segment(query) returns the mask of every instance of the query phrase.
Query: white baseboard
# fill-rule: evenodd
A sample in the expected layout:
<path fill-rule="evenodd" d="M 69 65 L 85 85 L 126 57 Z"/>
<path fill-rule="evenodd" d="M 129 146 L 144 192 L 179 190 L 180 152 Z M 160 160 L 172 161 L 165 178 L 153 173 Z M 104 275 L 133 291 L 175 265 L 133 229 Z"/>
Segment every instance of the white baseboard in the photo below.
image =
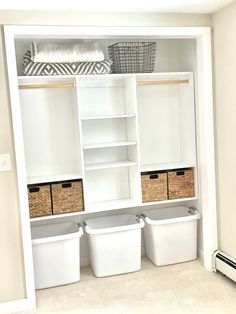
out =
<path fill-rule="evenodd" d="M 0 303 L 0 313 L 3 314 L 7 314 L 14 313 L 18 312 L 31 310 L 36 308 L 36 306 L 35 302 L 28 299 L 19 299 L 21 300 L 7 301 L 9 302 Z"/>

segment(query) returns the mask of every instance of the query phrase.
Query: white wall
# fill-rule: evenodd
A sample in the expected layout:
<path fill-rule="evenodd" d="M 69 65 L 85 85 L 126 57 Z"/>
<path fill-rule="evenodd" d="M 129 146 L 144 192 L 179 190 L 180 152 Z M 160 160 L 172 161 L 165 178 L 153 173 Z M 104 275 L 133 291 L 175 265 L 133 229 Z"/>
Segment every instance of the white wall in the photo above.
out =
<path fill-rule="evenodd" d="M 218 209 L 219 245 L 222 250 L 236 258 L 236 246 L 235 242 L 236 236 L 236 139 L 236 80 L 235 76 L 236 70 L 236 1 L 224 9 L 213 15 L 213 29 L 214 35 L 213 39 L 214 55 L 215 81 L 215 109 L 216 131 L 216 151 L 217 173 Z"/>
<path fill-rule="evenodd" d="M 10 108 L 5 61 L 5 54 L 3 38 L 3 30 L 1 27 L 0 38 L 0 103 L 0 124 L 1 128 L 0 133 L 0 153 L 11 153 L 13 168 L 11 172 L 5 173 L 0 173 L 0 210 L 1 214 L 0 225 L 0 248 L 1 256 L 0 279 L 0 302 L 18 299 L 25 297 L 23 260 L 22 256 L 21 233 L 19 219 L 19 210 L 16 181 L 16 174 L 14 156 L 12 129 L 10 113 Z M 210 15 L 194 15 L 172 14 L 97 14 L 81 14 L 77 12 L 39 12 L 35 13 L 28 11 L 29 12 L 0 11 L 0 24 L 45 25 L 110 25 L 114 26 L 118 25 L 129 26 L 209 26 L 211 22 Z"/>

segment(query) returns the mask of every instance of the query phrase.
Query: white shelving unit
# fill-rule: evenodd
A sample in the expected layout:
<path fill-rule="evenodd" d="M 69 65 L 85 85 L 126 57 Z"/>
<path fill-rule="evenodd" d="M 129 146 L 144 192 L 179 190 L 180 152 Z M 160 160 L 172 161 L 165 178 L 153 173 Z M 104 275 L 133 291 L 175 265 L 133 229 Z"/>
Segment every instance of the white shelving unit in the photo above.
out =
<path fill-rule="evenodd" d="M 50 182 L 79 179 L 83 180 L 84 193 L 85 213 L 147 205 L 142 203 L 141 180 L 141 172 L 189 168 L 194 168 L 195 186 L 195 195 L 192 200 L 196 199 L 198 191 L 197 185 L 194 96 L 193 87 L 193 74 L 189 72 L 168 73 L 100 75 L 54 77 L 19 77 L 21 108 L 28 184 L 39 184 Z M 162 204 L 160 202 L 149 202 L 149 205 Z M 52 219 L 60 216 L 50 216 L 46 219 Z M 168 200 L 163 203 L 172 203 Z"/>
<path fill-rule="evenodd" d="M 81 118 L 84 159 L 84 167 L 85 171 L 84 184 L 86 192 L 85 198 L 86 212 L 108 210 L 123 207 L 129 207 L 134 204 L 138 204 L 141 195 L 140 184 L 138 145 L 136 91 L 135 77 L 131 75 L 107 75 L 94 78 L 78 78 L 78 85 L 79 105 Z"/>

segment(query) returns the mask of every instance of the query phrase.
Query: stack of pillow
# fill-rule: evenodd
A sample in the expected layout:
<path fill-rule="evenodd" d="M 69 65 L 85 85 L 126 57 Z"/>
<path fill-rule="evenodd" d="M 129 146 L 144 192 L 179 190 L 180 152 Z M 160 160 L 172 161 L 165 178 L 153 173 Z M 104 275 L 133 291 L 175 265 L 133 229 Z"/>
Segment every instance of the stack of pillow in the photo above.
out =
<path fill-rule="evenodd" d="M 25 52 L 23 63 L 23 75 L 32 76 L 64 75 L 75 75 L 98 74 L 104 74 L 111 73 L 111 67 L 112 61 L 108 60 L 105 60 L 103 52 L 97 42 L 78 43 L 66 45 L 51 43 L 37 42 L 32 42 L 30 46 L 30 51 Z"/>

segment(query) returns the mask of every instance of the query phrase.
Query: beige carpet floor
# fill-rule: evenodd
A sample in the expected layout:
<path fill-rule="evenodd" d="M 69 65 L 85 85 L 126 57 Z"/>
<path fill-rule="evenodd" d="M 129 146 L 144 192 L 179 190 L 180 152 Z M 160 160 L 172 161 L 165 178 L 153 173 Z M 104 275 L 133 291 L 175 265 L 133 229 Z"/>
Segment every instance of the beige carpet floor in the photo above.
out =
<path fill-rule="evenodd" d="M 90 268 L 81 268 L 81 280 L 79 283 L 48 289 L 37 291 L 37 309 L 23 313 L 32 314 L 52 314 L 56 313 L 61 314 L 128 314 L 155 314 L 196 314 L 236 314 L 236 284 L 221 274 L 214 274 L 207 271 L 198 260 L 191 262 L 162 267 L 156 267 L 148 260 L 144 258 L 142 261 L 142 270 L 138 272 L 104 278 L 95 278 Z"/>

